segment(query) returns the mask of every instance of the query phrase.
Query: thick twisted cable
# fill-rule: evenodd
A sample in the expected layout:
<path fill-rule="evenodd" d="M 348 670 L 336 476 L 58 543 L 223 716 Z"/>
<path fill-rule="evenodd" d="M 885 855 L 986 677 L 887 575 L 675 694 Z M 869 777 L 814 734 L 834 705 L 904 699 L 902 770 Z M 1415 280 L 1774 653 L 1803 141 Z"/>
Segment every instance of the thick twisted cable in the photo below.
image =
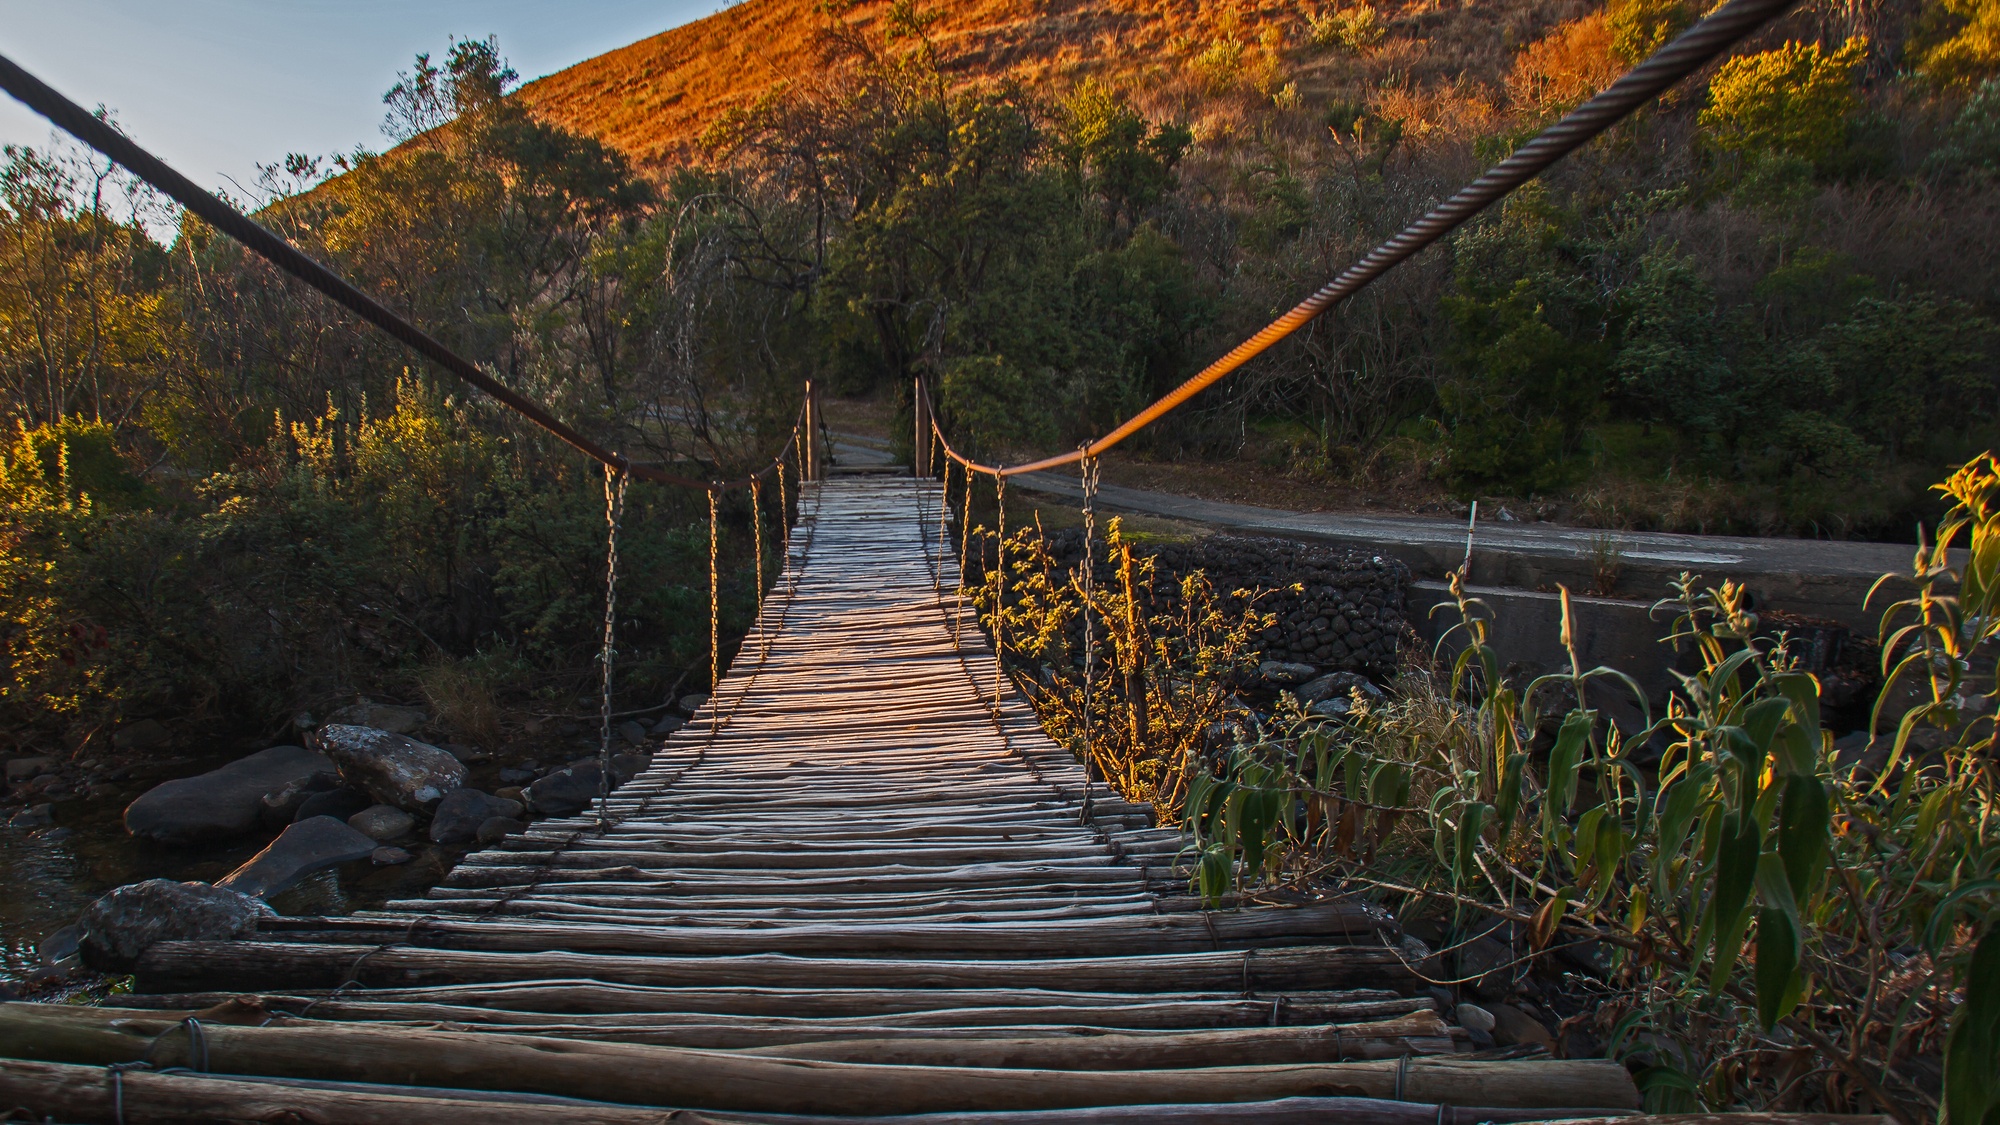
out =
<path fill-rule="evenodd" d="M 525 396 L 516 392 L 294 246 L 287 240 L 200 187 L 108 124 L 68 99 L 6 57 L 0 55 L 0 88 L 94 149 L 107 156 L 215 228 L 237 240 L 277 268 L 308 285 L 400 341 L 460 379 L 476 387 L 572 447 L 612 469 L 645 480 L 711 490 L 740 489 L 771 470 L 770 465 L 740 479 L 719 484 L 682 476 L 635 462 L 588 439 Z"/>
<path fill-rule="evenodd" d="M 1104 436 L 1073 452 L 1008 467 L 967 465 L 994 475 L 1009 476 L 1049 469 L 1101 455 L 1219 381 L 1360 289 L 1495 203 L 1733 46 L 1742 38 L 1790 9 L 1798 0 L 1731 0 L 1514 152 L 1468 186 L 1387 241 L 1268 326 Z"/>

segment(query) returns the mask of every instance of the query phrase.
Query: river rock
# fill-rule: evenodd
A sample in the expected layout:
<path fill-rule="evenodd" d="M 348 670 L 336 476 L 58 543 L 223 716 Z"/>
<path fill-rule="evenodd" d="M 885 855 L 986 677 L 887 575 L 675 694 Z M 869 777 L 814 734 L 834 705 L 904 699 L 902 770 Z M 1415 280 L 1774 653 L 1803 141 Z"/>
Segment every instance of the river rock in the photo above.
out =
<path fill-rule="evenodd" d="M 350 827 L 377 841 L 393 840 L 409 834 L 415 828 L 415 818 L 408 813 L 393 806 L 378 804 L 365 809 L 349 817 L 346 821 Z"/>
<path fill-rule="evenodd" d="M 375 801 L 417 813 L 437 803 L 447 792 L 463 785 L 467 768 L 443 750 L 387 730 L 347 724 L 327 724 L 316 733 L 320 743 L 348 785 L 368 793 Z"/>
<path fill-rule="evenodd" d="M 124 824 L 133 835 L 163 843 L 178 844 L 235 837 L 257 830 L 265 812 L 264 797 L 320 775 L 333 775 L 334 763 L 325 756 L 297 746 L 280 746 L 263 750 L 204 774 L 162 783 L 139 797 L 125 810 Z"/>
<path fill-rule="evenodd" d="M 625 741 L 636 746 L 645 744 L 648 740 L 649 733 L 646 726 L 636 721 L 627 721 L 617 728 L 619 734 Z"/>
<path fill-rule="evenodd" d="M 676 715 L 668 715 L 655 722 L 651 728 L 651 733 L 655 735 L 670 735 L 687 724 L 687 718 Z"/>
<path fill-rule="evenodd" d="M 19 829 L 48 827 L 53 824 L 53 807 L 51 803 L 44 802 L 24 808 L 13 814 L 6 822 L 7 827 Z"/>
<path fill-rule="evenodd" d="M 1365 677 L 1353 672 L 1335 672 L 1314 679 L 1297 688 L 1294 693 L 1302 705 L 1309 705 L 1325 700 L 1337 698 L 1346 699 L 1357 689 L 1372 697 L 1381 697 L 1382 691 Z"/>
<path fill-rule="evenodd" d="M 113 747 L 121 751 L 135 751 L 148 749 L 171 740 L 171 731 L 158 720 L 148 718 L 123 726 L 111 738 Z"/>
<path fill-rule="evenodd" d="M 550 773 L 524 790 L 524 797 L 529 807 L 542 816 L 557 817 L 573 815 L 591 806 L 599 796 L 602 774 L 597 762 L 581 762 Z"/>
<path fill-rule="evenodd" d="M 406 735 L 424 725 L 429 719 L 429 714 L 420 708 L 370 702 L 365 701 L 337 709 L 326 719 L 329 724 L 360 726 Z"/>
<path fill-rule="evenodd" d="M 459 788 L 447 793 L 434 812 L 429 832 L 433 842 L 451 844 L 470 842 L 477 837 L 482 824 L 489 819 L 519 817 L 524 810 L 521 803 L 491 795 L 474 788 Z"/>
<path fill-rule="evenodd" d="M 524 821 L 513 817 L 495 816 L 481 823 L 476 833 L 476 842 L 481 846 L 488 846 L 503 840 L 507 837 L 526 831 L 527 825 Z"/>
<path fill-rule="evenodd" d="M 295 822 L 265 849 L 217 883 L 217 887 L 265 898 L 296 885 L 303 877 L 320 870 L 371 856 L 378 846 L 378 841 L 334 818 L 322 816 Z"/>
<path fill-rule="evenodd" d="M 371 862 L 378 866 L 392 866 L 406 864 L 412 860 L 412 854 L 403 848 L 386 846 L 376 848 L 370 855 Z"/>
<path fill-rule="evenodd" d="M 693 693 L 680 697 L 677 706 L 684 712 L 691 715 L 697 712 L 709 702 L 709 695 L 704 693 Z"/>
<path fill-rule="evenodd" d="M 1272 660 L 1261 662 L 1258 666 L 1258 675 L 1265 683 L 1282 687 L 1298 685 L 1312 678 L 1318 670 L 1311 665 Z"/>
<path fill-rule="evenodd" d="M 6 762 L 4 769 L 5 780 L 10 785 L 20 783 L 55 771 L 56 767 L 54 760 L 45 756 L 13 758 Z"/>
<path fill-rule="evenodd" d="M 338 774 L 331 772 L 321 772 L 294 782 L 278 790 L 265 794 L 261 799 L 260 820 L 267 830 L 276 831 L 300 818 L 300 811 L 312 797 L 340 789 Z"/>
<path fill-rule="evenodd" d="M 276 915 L 267 905 L 240 891 L 196 882 L 182 883 L 164 879 L 154 879 L 113 889 L 86 908 L 78 923 L 78 945 L 86 965 L 105 972 L 129 972 L 148 948 L 161 941 L 209 941 L 253 937 L 259 918 Z"/>
<path fill-rule="evenodd" d="M 363 791 L 345 786 L 338 786 L 332 789 L 310 795 L 298 807 L 293 817 L 293 823 L 319 816 L 330 816 L 343 822 L 375 803 Z"/>

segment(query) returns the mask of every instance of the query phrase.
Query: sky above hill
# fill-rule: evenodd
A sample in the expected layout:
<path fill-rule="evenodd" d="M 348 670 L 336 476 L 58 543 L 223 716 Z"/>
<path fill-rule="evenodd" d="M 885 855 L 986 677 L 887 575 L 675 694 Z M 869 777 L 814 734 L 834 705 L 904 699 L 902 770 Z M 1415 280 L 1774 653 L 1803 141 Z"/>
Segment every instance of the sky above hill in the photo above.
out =
<path fill-rule="evenodd" d="M 128 135 L 203 185 L 240 195 L 255 182 L 257 165 L 277 163 L 291 151 L 315 155 L 386 147 L 381 96 L 421 50 L 441 60 L 449 37 L 499 36 L 501 50 L 525 82 L 713 12 L 724 0 L 0 0 L 0 52 L 85 107 L 108 106 Z M 42 146 L 52 126 L 18 102 L 0 93 L 0 143 Z"/>

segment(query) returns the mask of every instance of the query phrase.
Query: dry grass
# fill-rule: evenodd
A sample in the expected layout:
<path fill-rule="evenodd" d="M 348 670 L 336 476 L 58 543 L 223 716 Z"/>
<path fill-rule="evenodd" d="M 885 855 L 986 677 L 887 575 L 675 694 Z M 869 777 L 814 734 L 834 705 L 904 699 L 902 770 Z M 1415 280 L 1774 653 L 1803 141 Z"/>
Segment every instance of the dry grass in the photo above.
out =
<path fill-rule="evenodd" d="M 1055 0 L 972 0 L 924 5 L 941 17 L 931 32 L 955 73 L 970 82 L 1010 74 L 1048 92 L 1096 76 L 1127 92 L 1154 117 L 1204 123 L 1203 136 L 1220 143 L 1257 134 L 1258 126 L 1306 129 L 1331 101 L 1358 98 L 1382 102 L 1384 116 L 1408 117 L 1419 135 L 1468 136 L 1488 127 L 1517 48 L 1584 10 L 1582 0 L 1476 0 L 1448 7 L 1432 0 L 1378 5 L 1384 37 L 1364 52 L 1313 45 L 1310 19 L 1320 8 L 1292 0 Z M 716 14 L 581 63 L 525 86 L 520 95 L 552 122 L 595 136 L 627 153 L 640 167 L 657 176 L 691 155 L 700 132 L 730 107 L 744 105 L 794 77 L 823 67 L 828 23 L 815 0 L 748 0 Z M 872 0 L 854 6 L 845 19 L 866 32 L 890 5 Z M 1234 56 L 1226 77 L 1213 65 Z"/>

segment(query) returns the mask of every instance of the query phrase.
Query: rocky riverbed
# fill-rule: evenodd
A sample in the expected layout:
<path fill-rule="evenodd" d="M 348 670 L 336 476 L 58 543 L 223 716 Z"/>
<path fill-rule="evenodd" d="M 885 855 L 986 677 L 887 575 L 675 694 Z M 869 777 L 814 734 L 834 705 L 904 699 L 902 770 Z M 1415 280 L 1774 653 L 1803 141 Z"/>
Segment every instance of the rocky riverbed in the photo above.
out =
<path fill-rule="evenodd" d="M 528 721 L 518 735 L 490 748 L 454 741 L 423 709 L 365 702 L 338 710 L 323 723 L 301 722 L 294 739 L 248 753 L 190 753 L 179 748 L 185 739 L 158 723 L 133 724 L 99 754 L 16 756 L 5 761 L 6 790 L 0 801 L 0 995 L 57 995 L 88 983 L 75 958 L 73 922 L 112 888 L 154 879 L 211 883 L 250 895 L 283 914 L 342 914 L 425 893 L 470 851 L 521 831 L 535 819 L 579 813 L 600 791 L 594 723 L 568 719 Z M 658 743 L 706 700 L 690 695 L 672 712 L 618 724 L 611 780 L 621 782 L 644 767 Z"/>

